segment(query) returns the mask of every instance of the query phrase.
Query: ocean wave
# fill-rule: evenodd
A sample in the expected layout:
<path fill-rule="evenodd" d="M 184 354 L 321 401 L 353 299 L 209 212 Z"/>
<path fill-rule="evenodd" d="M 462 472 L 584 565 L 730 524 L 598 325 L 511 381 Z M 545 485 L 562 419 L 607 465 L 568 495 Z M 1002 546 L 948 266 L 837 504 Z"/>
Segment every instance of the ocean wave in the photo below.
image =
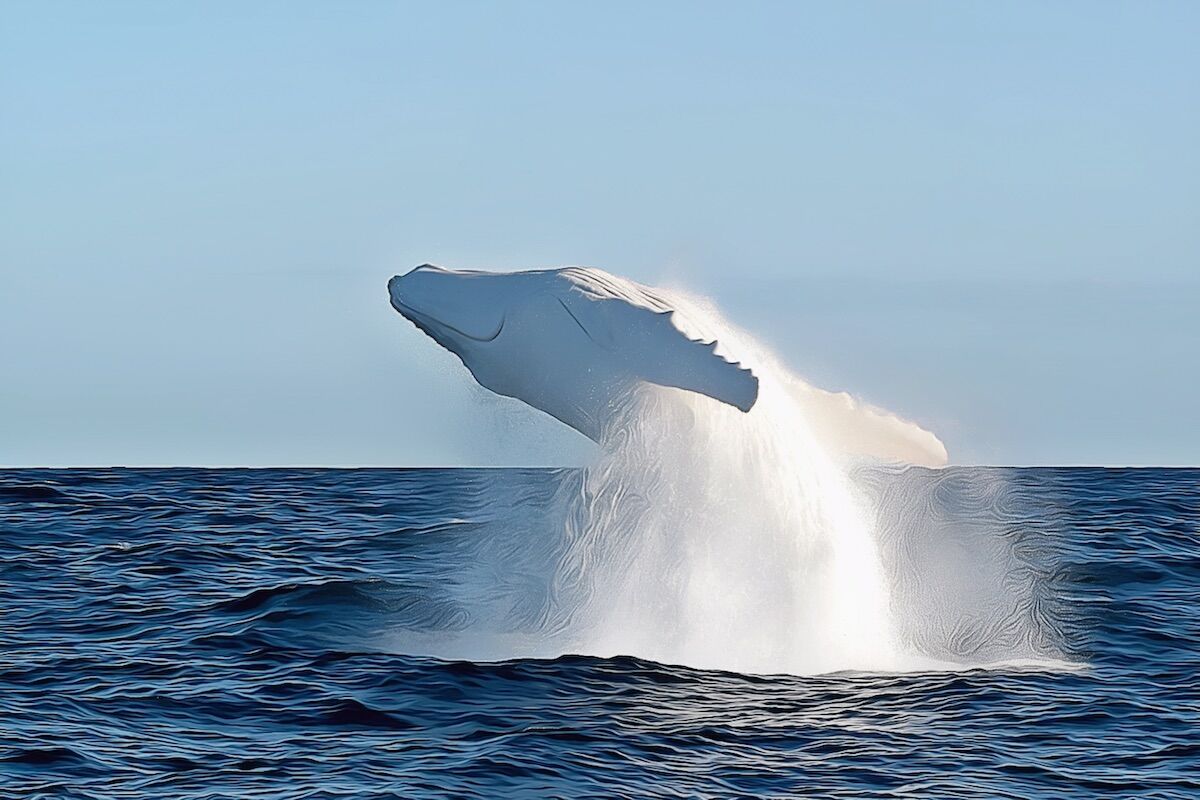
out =
<path fill-rule="evenodd" d="M 385 790 L 406 795 L 748 796 L 921 794 L 943 796 L 1194 796 L 1200 627 L 1193 608 L 1200 504 L 1198 470 L 950 470 L 868 470 L 854 477 L 872 507 L 890 590 L 917 622 L 903 629 L 930 657 L 906 672 L 848 670 L 816 675 L 710 669 L 625 654 L 580 655 L 567 638 L 544 641 L 565 515 L 583 477 L 573 471 L 90 471 L 0 472 L 0 526 L 0 797 L 293 796 L 298 786 L 320 784 L 357 797 Z M 922 589 L 921 559 L 937 565 L 973 564 L 972 581 Z M 30 485 L 51 486 L 68 502 L 30 500 L 21 493 Z"/>

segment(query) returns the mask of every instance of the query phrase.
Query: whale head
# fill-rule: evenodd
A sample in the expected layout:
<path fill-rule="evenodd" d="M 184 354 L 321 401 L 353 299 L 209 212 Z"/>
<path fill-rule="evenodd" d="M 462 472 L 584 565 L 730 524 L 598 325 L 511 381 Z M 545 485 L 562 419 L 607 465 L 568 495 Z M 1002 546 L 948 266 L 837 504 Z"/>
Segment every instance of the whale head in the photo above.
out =
<path fill-rule="evenodd" d="M 444 269 L 430 264 L 424 264 L 403 275 L 396 275 L 387 283 L 392 307 L 443 347 L 461 356 L 467 351 L 494 342 L 504 328 L 506 306 L 493 273 Z"/>
<path fill-rule="evenodd" d="M 445 349 L 456 355 L 480 385 L 498 394 L 513 397 L 547 413 L 594 439 L 633 387 L 642 382 L 696 392 L 748 412 L 758 397 L 758 380 L 748 368 L 717 353 L 717 343 L 686 332 L 669 300 L 649 288 L 593 268 L 573 267 L 505 273 L 446 269 L 426 264 L 388 281 L 391 306 Z"/>

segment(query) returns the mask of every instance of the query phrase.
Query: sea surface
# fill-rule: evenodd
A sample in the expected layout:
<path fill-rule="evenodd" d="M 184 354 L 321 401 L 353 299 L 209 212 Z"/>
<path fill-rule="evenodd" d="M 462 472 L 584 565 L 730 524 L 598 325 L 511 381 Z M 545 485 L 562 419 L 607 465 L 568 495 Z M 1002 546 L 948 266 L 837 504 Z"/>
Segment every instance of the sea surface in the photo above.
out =
<path fill-rule="evenodd" d="M 470 641 L 475 623 L 469 592 L 481 580 L 490 541 L 542 536 L 570 470 L 85 469 L 0 471 L 0 797 L 26 798 L 741 797 L 1089 797 L 1184 798 L 1200 796 L 1200 469 L 1007 468 L 885 473 L 872 480 L 885 514 L 902 514 L 908 528 L 959 526 L 964 536 L 998 536 L 1040 582 L 1024 611 L 1049 621 L 1056 659 L 898 672 L 846 671 L 824 675 L 743 674 L 641 660 L 634 654 L 608 658 L 571 654 L 490 662 L 435 657 L 447 640 Z M 949 515 L 927 504 L 889 511 L 889 488 L 916 479 L 958 509 Z M 1003 631 L 960 629 L 945 634 L 959 651 L 1003 645 Z M 537 606 L 539 578 L 498 570 L 493 580 Z M 982 509 L 961 502 L 973 484 L 1005 485 Z M 922 582 L 920 565 L 908 564 L 905 580 Z"/>

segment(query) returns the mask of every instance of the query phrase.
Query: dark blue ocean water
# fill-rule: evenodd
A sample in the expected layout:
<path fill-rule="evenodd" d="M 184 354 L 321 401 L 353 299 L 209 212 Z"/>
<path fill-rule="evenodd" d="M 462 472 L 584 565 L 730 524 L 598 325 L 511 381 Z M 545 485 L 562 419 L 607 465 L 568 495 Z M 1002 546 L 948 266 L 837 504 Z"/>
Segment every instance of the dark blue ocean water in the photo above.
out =
<path fill-rule="evenodd" d="M 1014 553 L 1027 555 L 1041 585 L 1026 604 L 1051 623 L 1055 648 L 1076 667 L 983 669 L 895 674 L 741 675 L 638 660 L 579 656 L 486 663 L 441 660 L 404 650 L 404 633 L 471 635 L 470 609 L 455 600 L 490 539 L 540 535 L 528 521 L 544 518 L 568 472 L 528 470 L 8 470 L 0 475 L 0 797 L 176 798 L 479 797 L 1197 797 L 1200 782 L 1200 470 L 1004 469 L 882 474 L 876 490 L 886 506 L 890 486 L 918 477 L 933 489 L 923 506 L 897 510 L 912 526 L 963 524 L 967 536 L 999 536 Z M 973 510 L 971 485 L 998 481 L 1006 485 L 1005 501 Z M 971 631 L 956 631 L 947 639 L 974 648 Z M 934 507 L 945 497 L 959 497 L 954 515 Z M 970 514 L 987 514 L 990 523 L 973 531 Z"/>

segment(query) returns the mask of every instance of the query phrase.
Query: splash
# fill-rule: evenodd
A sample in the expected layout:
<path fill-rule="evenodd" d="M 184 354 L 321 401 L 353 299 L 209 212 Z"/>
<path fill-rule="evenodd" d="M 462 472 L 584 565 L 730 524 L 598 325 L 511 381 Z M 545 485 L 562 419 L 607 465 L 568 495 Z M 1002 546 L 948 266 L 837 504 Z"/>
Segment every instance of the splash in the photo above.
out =
<path fill-rule="evenodd" d="M 690 326 L 692 335 L 733 348 L 760 378 L 760 395 L 749 415 L 695 394 L 657 386 L 641 386 L 612 417 L 601 438 L 601 455 L 583 471 L 571 504 L 556 590 L 582 651 L 606 655 L 629 653 L 667 662 L 751 672 L 824 672 L 841 669 L 897 670 L 903 665 L 884 572 L 872 534 L 870 513 L 830 449 L 828 431 L 813 426 L 834 417 L 844 424 L 856 405 L 821 403 L 827 396 L 791 375 L 765 350 L 696 299 L 673 296 L 678 324 Z M 873 412 L 872 421 L 886 420 L 902 433 L 900 447 L 931 443 L 932 458 L 945 455 L 936 439 L 899 420 Z M 898 442 L 882 438 L 873 444 L 894 451 Z"/>
<path fill-rule="evenodd" d="M 670 298 L 679 324 L 694 338 L 718 341 L 753 368 L 760 381 L 759 403 L 748 415 L 694 393 L 645 384 L 629 396 L 602 433 L 600 456 L 569 486 L 568 517 L 553 593 L 566 637 L 579 651 L 601 655 L 632 654 L 665 662 L 754 673 L 782 672 L 808 674 L 845 670 L 887 671 L 953 667 L 1036 657 L 1045 651 L 1023 646 L 1035 637 L 1019 614 L 1029 587 L 1012 587 L 1002 542 L 989 553 L 969 542 L 959 550 L 982 556 L 974 571 L 939 565 L 939 554 L 927 551 L 925 581 L 909 556 L 921 532 L 910 526 L 884 543 L 878 533 L 890 515 L 874 494 L 861 458 L 941 466 L 947 451 L 934 435 L 878 408 L 812 387 L 789 371 L 767 349 L 727 322 L 706 302 L 678 293 Z M 951 577 L 985 572 L 992 565 L 994 592 L 971 606 L 971 586 L 955 585 Z M 950 629 L 950 644 L 930 633 Z M 977 647 L 965 629 L 993 647 Z M 1008 632 L 997 644 L 992 627 Z"/>

